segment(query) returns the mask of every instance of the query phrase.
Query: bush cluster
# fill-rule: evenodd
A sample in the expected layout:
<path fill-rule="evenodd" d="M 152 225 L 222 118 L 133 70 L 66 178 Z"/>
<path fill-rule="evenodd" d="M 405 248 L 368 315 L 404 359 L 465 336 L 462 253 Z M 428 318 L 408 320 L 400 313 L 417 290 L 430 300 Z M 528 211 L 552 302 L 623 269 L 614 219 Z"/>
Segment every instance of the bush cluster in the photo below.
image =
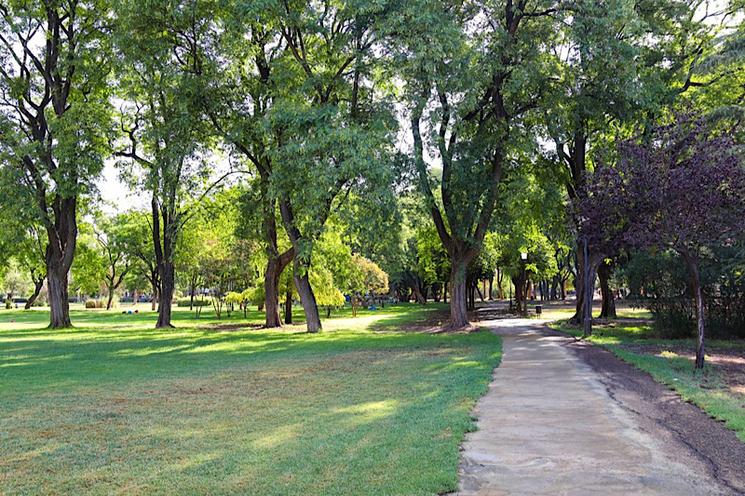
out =
<path fill-rule="evenodd" d="M 209 306 L 212 302 L 209 300 L 194 299 L 193 304 L 194 307 L 198 307 Z M 189 307 L 192 303 L 190 298 L 182 298 L 177 301 L 177 307 Z"/>

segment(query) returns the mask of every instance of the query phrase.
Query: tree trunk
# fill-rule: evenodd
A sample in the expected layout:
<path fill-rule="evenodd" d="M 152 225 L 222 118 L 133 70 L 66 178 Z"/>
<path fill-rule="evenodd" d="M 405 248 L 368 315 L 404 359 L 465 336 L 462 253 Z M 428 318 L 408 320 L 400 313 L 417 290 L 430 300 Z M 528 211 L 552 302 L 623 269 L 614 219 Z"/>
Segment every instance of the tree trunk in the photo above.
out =
<path fill-rule="evenodd" d="M 292 307 L 292 288 L 288 288 L 286 293 L 284 309 L 285 313 L 285 324 L 293 324 Z"/>
<path fill-rule="evenodd" d="M 451 298 L 450 307 L 450 327 L 456 329 L 467 327 L 470 325 L 467 314 L 467 296 L 468 291 L 467 284 L 467 263 L 462 260 L 453 260 L 450 279 L 450 293 Z"/>
<path fill-rule="evenodd" d="M 293 260 L 293 277 L 305 314 L 307 332 L 316 333 L 322 330 L 321 322 L 316 299 L 309 280 L 308 273 L 311 263 L 312 241 L 304 238 L 294 221 L 294 214 L 287 198 L 280 200 L 280 211 L 285 228 L 295 252 L 295 256 Z"/>
<path fill-rule="evenodd" d="M 610 287 L 610 278 L 612 269 L 608 264 L 601 262 L 597 271 L 601 292 L 602 301 L 600 318 L 607 319 L 613 319 L 617 318 L 614 295 Z"/>
<path fill-rule="evenodd" d="M 575 284 L 576 302 L 574 315 L 569 319 L 569 323 L 575 325 L 582 325 L 585 311 L 585 287 L 584 282 L 585 278 L 583 245 L 581 241 L 577 239 L 576 252 L 576 269 L 577 275 Z"/>
<path fill-rule="evenodd" d="M 69 314 L 68 285 L 68 275 L 66 270 L 61 269 L 54 265 L 54 260 L 50 263 L 49 258 L 47 264 L 48 297 L 50 306 L 50 328 L 58 329 L 63 328 L 68 328 L 72 326 Z"/>
<path fill-rule="evenodd" d="M 268 259 L 264 276 L 265 300 L 264 298 L 265 318 L 265 328 L 279 328 L 282 324 L 280 317 L 279 304 L 279 280 L 282 273 L 294 256 L 294 249 L 291 248 L 280 255 L 276 250 L 269 248 L 267 251 Z M 291 316 L 289 321 L 285 320 L 285 323 L 292 323 Z M 276 230 L 275 232 L 275 244 L 276 242 Z"/>
<path fill-rule="evenodd" d="M 196 289 L 196 276 L 192 276 L 191 280 L 190 281 L 190 299 L 189 310 L 192 311 L 193 309 L 194 302 Z"/>
<path fill-rule="evenodd" d="M 488 299 L 491 301 L 493 301 L 493 287 L 494 275 L 493 275 L 489 278 L 488 283 L 488 295 L 489 295 Z"/>
<path fill-rule="evenodd" d="M 426 304 L 426 299 L 421 290 L 419 281 L 414 281 L 412 285 L 412 292 L 415 298 L 415 301 L 420 304 Z"/>
<path fill-rule="evenodd" d="M 111 309 L 113 302 L 114 295 L 114 291 L 113 282 L 108 288 L 108 294 L 107 301 L 106 310 L 111 310 Z"/>
<path fill-rule="evenodd" d="M 55 216 L 54 225 L 47 227 L 48 242 L 45 253 L 48 287 L 48 297 L 50 308 L 50 328 L 68 328 L 72 326 L 69 311 L 68 286 L 68 274 L 72 265 L 75 253 L 77 240 L 76 203 L 76 198 L 61 199 L 57 198 L 55 202 Z"/>
<path fill-rule="evenodd" d="M 316 333 L 322 330 L 322 326 L 314 293 L 311 286 L 306 268 L 302 267 L 298 264 L 296 258 L 294 281 L 304 310 L 306 321 L 307 332 L 312 333 Z"/>
<path fill-rule="evenodd" d="M 691 284 L 695 300 L 697 332 L 697 342 L 695 364 L 695 369 L 703 369 L 705 360 L 705 311 L 703 293 L 701 285 L 699 268 L 697 260 L 683 253 L 691 278 Z"/>
<path fill-rule="evenodd" d="M 44 277 L 39 279 L 34 279 L 34 290 L 32 294 L 28 299 L 24 307 L 25 310 L 31 309 L 33 305 L 37 299 L 43 287 Z"/>
<path fill-rule="evenodd" d="M 157 307 L 157 301 L 159 297 L 158 283 L 153 283 L 152 286 L 151 308 L 152 311 L 156 311 Z"/>
<path fill-rule="evenodd" d="M 171 324 L 172 302 L 174 292 L 175 274 L 174 263 L 165 262 L 163 265 L 163 273 L 161 276 L 161 287 L 159 292 L 158 315 L 158 319 L 156 324 L 156 328 L 171 328 L 175 327 Z"/>

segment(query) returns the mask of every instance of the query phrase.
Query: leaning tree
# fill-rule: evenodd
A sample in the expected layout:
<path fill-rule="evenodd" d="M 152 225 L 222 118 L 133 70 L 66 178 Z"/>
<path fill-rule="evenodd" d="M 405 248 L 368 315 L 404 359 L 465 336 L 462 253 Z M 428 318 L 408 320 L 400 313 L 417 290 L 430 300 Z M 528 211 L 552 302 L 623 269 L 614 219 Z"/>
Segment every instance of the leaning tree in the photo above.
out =
<path fill-rule="evenodd" d="M 109 116 L 107 73 L 109 65 L 108 42 L 105 36 L 108 5 L 102 0 L 40 2 L 13 1 L 0 3 L 0 135 L 0 162 L 4 174 L 15 178 L 14 190 L 4 198 L 9 201 L 20 193 L 33 201 L 46 238 L 45 258 L 50 308 L 50 328 L 71 327 L 68 298 L 68 276 L 76 251 L 78 209 L 81 196 L 88 194 L 103 165 Z"/>

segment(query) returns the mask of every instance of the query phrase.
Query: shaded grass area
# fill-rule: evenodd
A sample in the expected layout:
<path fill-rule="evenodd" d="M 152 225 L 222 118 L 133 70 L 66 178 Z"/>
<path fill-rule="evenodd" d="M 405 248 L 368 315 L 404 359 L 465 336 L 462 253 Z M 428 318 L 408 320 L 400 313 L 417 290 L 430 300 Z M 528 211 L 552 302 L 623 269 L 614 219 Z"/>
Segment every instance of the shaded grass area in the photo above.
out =
<path fill-rule="evenodd" d="M 672 340 L 655 338 L 651 326 L 645 323 L 616 322 L 605 325 L 593 326 L 593 335 L 589 338 L 590 342 L 604 347 L 623 360 L 650 374 L 654 379 L 675 391 L 685 400 L 695 404 L 711 416 L 725 423 L 727 427 L 735 431 L 739 439 L 745 442 L 745 395 L 734 393 L 727 387 L 723 370 L 708 361 L 703 372 L 694 373 L 693 363 L 690 357 L 682 356 L 678 351 L 682 349 L 695 350 L 694 339 Z M 745 349 L 745 343 L 738 341 L 726 341 L 712 340 L 707 343 L 709 353 L 715 353 L 719 350 Z M 582 336 L 582 330 L 563 321 L 552 323 L 552 328 L 577 337 Z"/>
<path fill-rule="evenodd" d="M 405 325 L 427 317 L 428 308 L 400 305 L 376 312 L 364 312 L 356 319 L 342 317 L 325 321 L 326 332 L 310 336 L 296 328 L 219 332 L 208 328 L 218 322 L 207 317 L 197 321 L 185 310 L 176 310 L 176 330 L 153 330 L 154 314 L 124 315 L 113 312 L 73 311 L 75 330 L 47 331 L 45 312 L 0 312 L 0 494 L 143 494 L 147 493 L 304 495 L 313 494 L 433 494 L 457 488 L 458 447 L 465 432 L 474 427 L 470 412 L 477 398 L 483 394 L 500 357 L 500 338 L 490 333 L 443 335 L 369 331 L 371 325 L 387 319 Z"/>

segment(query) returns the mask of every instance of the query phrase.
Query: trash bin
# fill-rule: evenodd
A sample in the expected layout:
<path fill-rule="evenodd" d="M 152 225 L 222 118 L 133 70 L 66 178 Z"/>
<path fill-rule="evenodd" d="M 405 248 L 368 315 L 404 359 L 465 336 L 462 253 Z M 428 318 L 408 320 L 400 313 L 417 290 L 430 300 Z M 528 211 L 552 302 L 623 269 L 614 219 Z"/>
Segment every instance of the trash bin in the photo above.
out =
<path fill-rule="evenodd" d="M 542 313 L 542 305 L 536 305 L 535 309 L 536 315 L 541 315 Z"/>

